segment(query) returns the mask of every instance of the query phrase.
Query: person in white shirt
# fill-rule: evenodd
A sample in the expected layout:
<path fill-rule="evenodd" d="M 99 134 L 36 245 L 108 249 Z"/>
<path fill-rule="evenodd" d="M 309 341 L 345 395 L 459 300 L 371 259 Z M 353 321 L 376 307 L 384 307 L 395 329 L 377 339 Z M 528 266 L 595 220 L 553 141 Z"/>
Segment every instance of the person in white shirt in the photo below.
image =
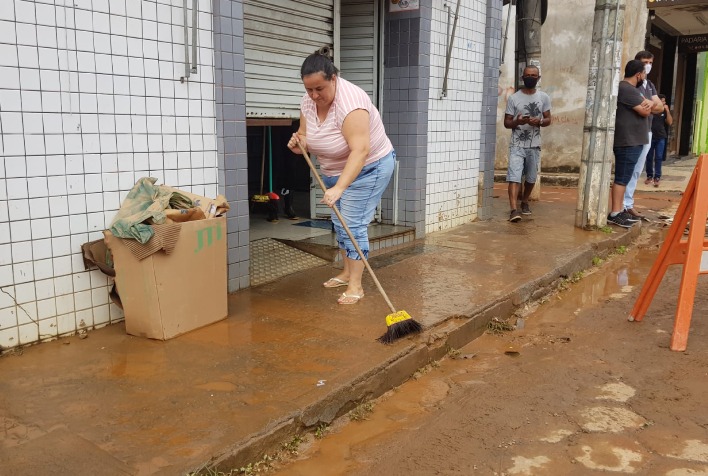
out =
<path fill-rule="evenodd" d="M 663 105 L 658 96 L 657 90 L 652 82 L 646 78 L 652 68 L 654 55 L 648 51 L 640 51 L 635 56 L 635 60 L 641 61 L 644 65 L 645 79 L 637 86 L 643 97 L 651 102 L 652 106 L 648 120 L 649 128 L 647 143 L 643 146 L 641 154 L 637 162 L 630 181 L 626 186 L 623 202 L 624 208 L 629 215 L 638 220 L 643 217 L 634 207 L 634 194 L 640 176 L 643 171 L 648 152 L 651 146 L 652 138 L 651 128 L 652 122 L 652 113 L 660 113 L 663 109 Z"/>

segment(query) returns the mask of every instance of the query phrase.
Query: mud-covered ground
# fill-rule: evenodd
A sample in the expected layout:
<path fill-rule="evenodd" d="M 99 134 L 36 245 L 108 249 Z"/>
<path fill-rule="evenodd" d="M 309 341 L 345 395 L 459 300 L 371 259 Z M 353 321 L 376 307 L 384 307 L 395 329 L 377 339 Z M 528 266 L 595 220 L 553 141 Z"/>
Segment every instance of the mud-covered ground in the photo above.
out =
<path fill-rule="evenodd" d="M 578 475 L 607 473 L 678 476 L 708 475 L 708 277 L 700 276 L 686 352 L 672 352 L 669 347 L 682 269 L 674 265 L 666 275 L 643 322 L 627 322 L 627 317 L 659 249 L 645 237 L 639 243 L 581 276 L 572 276 L 567 288 L 523 316 L 523 329 L 487 334 L 442 361 L 421 370 L 416 378 L 373 402 L 373 411 L 367 414 L 363 406 L 357 414 L 358 421 L 341 420 L 300 444 L 298 460 L 279 467 L 276 472 L 285 475 L 341 475 Z"/>

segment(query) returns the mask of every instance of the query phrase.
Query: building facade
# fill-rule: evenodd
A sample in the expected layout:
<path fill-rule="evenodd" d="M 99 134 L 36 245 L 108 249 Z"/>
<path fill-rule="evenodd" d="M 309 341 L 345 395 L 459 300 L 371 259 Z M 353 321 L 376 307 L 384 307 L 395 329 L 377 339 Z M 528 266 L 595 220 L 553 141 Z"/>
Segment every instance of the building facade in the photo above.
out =
<path fill-rule="evenodd" d="M 225 195 L 231 206 L 228 222 L 228 291 L 233 292 L 249 287 L 250 237 L 249 175 L 260 165 L 248 159 L 254 134 L 266 127 L 275 137 L 297 126 L 299 100 L 304 93 L 298 69 L 305 56 L 324 44 L 331 46 L 343 76 L 366 90 L 381 110 L 387 131 L 397 151 L 397 175 L 382 199 L 380 221 L 413 228 L 417 238 L 489 215 L 493 176 L 498 73 L 501 50 L 501 0 L 450 1 L 330 0 L 293 1 L 281 0 L 197 0 L 186 4 L 178 0 L 8 0 L 0 12 L 0 343 L 4 349 L 69 335 L 121 321 L 124 314 L 109 301 L 110 279 L 96 270 L 85 270 L 80 245 L 102 237 L 129 190 L 140 177 L 151 176 L 163 183 L 204 196 Z"/>
<path fill-rule="evenodd" d="M 542 171 L 578 173 L 581 158 L 592 39 L 595 1 L 575 0 L 548 0 L 548 15 L 541 29 L 542 52 L 540 88 L 551 96 L 553 125 L 543 130 Z M 633 58 L 634 54 L 643 49 L 648 13 L 644 0 L 620 0 L 624 11 L 624 23 L 617 26 L 623 30 L 622 47 L 622 64 Z M 516 15 L 515 8 L 505 4 L 503 24 L 511 23 L 506 39 L 505 52 L 499 80 L 499 92 L 498 115 L 502 119 L 508 98 L 515 90 L 515 29 Z M 510 131 L 505 129 L 501 120 L 497 127 L 496 168 L 504 171 L 508 163 L 508 150 Z"/>

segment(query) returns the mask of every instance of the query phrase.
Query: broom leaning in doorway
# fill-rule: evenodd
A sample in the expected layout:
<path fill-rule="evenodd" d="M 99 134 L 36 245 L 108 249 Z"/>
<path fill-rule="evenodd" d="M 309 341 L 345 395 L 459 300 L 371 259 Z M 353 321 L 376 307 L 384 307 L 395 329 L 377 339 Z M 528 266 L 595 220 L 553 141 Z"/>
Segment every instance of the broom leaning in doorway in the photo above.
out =
<path fill-rule="evenodd" d="M 377 339 L 384 344 L 388 344 L 399 338 L 422 331 L 422 326 L 409 315 L 406 311 L 402 310 L 397 311 L 391 302 L 375 274 L 369 263 L 336 205 L 331 207 L 350 239 L 366 268 L 369 272 L 378 290 L 386 302 L 392 313 L 386 316 L 387 332 Z M 312 173 L 323 192 L 327 191 L 326 187 L 320 177 L 304 147 L 298 143 L 305 159 Z"/>
<path fill-rule="evenodd" d="M 253 205 L 258 204 L 267 204 L 268 210 L 268 214 L 267 221 L 274 223 L 278 223 L 278 210 L 279 196 L 273 191 L 272 182 L 273 163 L 272 162 L 272 145 L 270 139 L 270 126 L 263 128 L 262 160 L 261 163 L 260 188 L 260 194 L 254 194 L 251 198 L 251 210 L 253 210 Z M 266 194 L 263 193 L 265 167 L 266 145 L 266 131 L 267 131 L 269 155 L 269 182 L 270 192 Z"/>

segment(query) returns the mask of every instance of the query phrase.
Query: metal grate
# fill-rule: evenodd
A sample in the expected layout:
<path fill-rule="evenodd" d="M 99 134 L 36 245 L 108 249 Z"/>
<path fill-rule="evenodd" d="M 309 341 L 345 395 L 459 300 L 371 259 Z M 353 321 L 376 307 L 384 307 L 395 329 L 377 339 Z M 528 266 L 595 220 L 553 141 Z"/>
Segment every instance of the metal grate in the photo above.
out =
<path fill-rule="evenodd" d="M 300 271 L 327 264 L 328 262 L 309 253 L 297 249 L 270 238 L 265 238 L 250 242 L 250 284 L 254 286 L 273 281 L 281 277 Z"/>

